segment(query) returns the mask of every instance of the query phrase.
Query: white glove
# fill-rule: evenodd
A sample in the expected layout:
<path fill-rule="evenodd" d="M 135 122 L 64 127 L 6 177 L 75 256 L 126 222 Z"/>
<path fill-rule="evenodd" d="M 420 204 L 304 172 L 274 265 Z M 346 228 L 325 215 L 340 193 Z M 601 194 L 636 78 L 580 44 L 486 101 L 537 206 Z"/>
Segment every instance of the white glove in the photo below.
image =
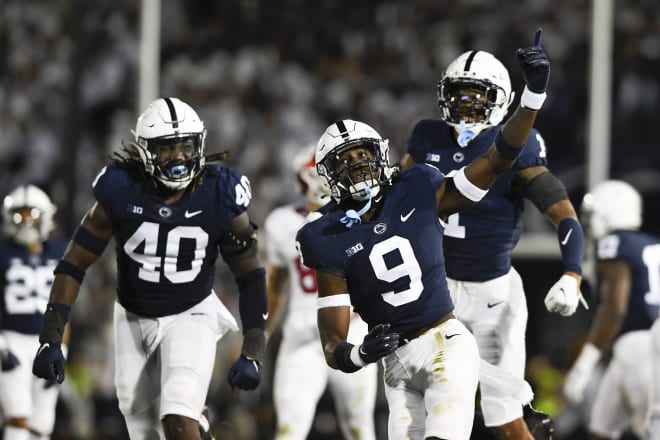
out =
<path fill-rule="evenodd" d="M 564 395 L 569 403 L 576 405 L 582 402 L 586 388 L 592 376 L 593 371 L 601 356 L 601 350 L 590 343 L 586 343 L 582 349 L 576 361 L 566 377 L 564 382 L 563 391 Z"/>
<path fill-rule="evenodd" d="M 552 313 L 558 313 L 564 316 L 570 316 L 574 314 L 578 306 L 581 296 L 578 286 L 578 279 L 572 276 L 564 274 L 550 289 L 547 294 L 544 301 L 547 310 Z M 586 308 L 586 303 L 584 303 Z"/>

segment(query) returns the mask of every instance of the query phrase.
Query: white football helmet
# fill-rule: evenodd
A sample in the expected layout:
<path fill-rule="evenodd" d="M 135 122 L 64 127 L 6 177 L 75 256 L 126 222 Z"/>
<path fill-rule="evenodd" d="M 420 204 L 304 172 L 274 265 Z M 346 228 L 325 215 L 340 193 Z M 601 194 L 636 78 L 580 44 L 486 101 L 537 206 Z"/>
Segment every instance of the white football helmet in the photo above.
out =
<path fill-rule="evenodd" d="M 496 57 L 485 51 L 472 50 L 462 54 L 451 63 L 442 74 L 441 79 L 437 86 L 438 102 L 441 112 L 441 119 L 459 131 L 461 120 L 466 118 L 469 107 L 469 116 L 480 120 L 465 121 L 464 129 L 470 129 L 476 134 L 485 129 L 499 124 L 506 115 L 515 95 L 512 91 L 510 77 L 507 69 Z M 478 90 L 486 97 L 484 101 L 465 103 L 465 98 L 460 91 L 466 89 Z"/>
<path fill-rule="evenodd" d="M 372 198 L 379 193 L 381 184 L 389 184 L 395 168 L 389 166 L 389 147 L 388 140 L 384 140 L 377 131 L 367 124 L 349 119 L 345 119 L 330 125 L 318 141 L 315 158 L 317 170 L 320 176 L 325 179 L 326 185 L 330 188 L 333 199 L 338 202 L 349 197 L 360 201 L 367 200 L 368 194 L 365 188 L 370 186 Z M 338 157 L 344 152 L 355 147 L 365 147 L 370 149 L 374 156 L 374 160 L 370 160 L 348 167 L 343 167 Z M 349 172 L 358 168 L 368 168 L 369 176 L 358 182 L 353 182 Z"/>
<path fill-rule="evenodd" d="M 628 183 L 616 180 L 608 180 L 599 183 L 589 192 L 583 198 L 581 209 L 582 220 L 586 225 L 594 238 L 598 239 L 615 230 L 638 230 L 642 223 L 642 199 L 639 193 Z"/>
<path fill-rule="evenodd" d="M 296 173 L 302 192 L 305 196 L 308 202 L 316 205 L 320 207 L 323 206 L 330 201 L 330 190 L 325 184 L 325 180 L 320 177 L 316 169 L 315 162 L 315 155 L 316 145 L 313 144 L 306 147 L 297 153 L 293 160 L 293 168 Z"/>
<path fill-rule="evenodd" d="M 144 166 L 146 173 L 152 176 L 169 189 L 178 190 L 186 188 L 199 173 L 205 164 L 204 152 L 207 132 L 202 121 L 192 107 L 177 98 L 160 98 L 152 102 L 143 113 L 139 116 L 134 133 L 136 144 L 131 143 Z M 192 147 L 192 152 L 185 155 L 183 159 L 165 160 L 161 159 L 159 152 L 183 143 L 189 143 Z"/>
<path fill-rule="evenodd" d="M 2 210 L 3 216 L 3 232 L 18 243 L 25 246 L 46 241 L 54 228 L 54 216 L 56 208 L 44 191 L 33 185 L 23 185 L 16 188 L 4 198 Z M 16 211 L 26 208 L 30 210 L 31 221 L 26 222 L 23 216 Z"/>

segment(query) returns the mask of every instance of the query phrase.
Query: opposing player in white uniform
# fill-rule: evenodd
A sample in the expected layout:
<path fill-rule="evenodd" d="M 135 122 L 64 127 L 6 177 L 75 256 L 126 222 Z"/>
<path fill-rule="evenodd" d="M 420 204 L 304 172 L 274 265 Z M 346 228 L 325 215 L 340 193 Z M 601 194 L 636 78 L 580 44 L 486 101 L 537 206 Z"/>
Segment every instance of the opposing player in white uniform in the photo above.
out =
<path fill-rule="evenodd" d="M 0 373 L 0 407 L 7 420 L 4 430 L 3 440 L 13 440 L 44 439 L 49 437 L 54 426 L 58 387 L 53 380 L 49 382 L 33 377 L 31 369 L 33 356 L 39 346 L 39 334 L 51 284 L 54 278 L 53 270 L 64 252 L 66 243 L 60 240 L 48 239 L 54 225 L 53 218 L 56 207 L 42 190 L 33 185 L 21 185 L 4 198 L 2 210 L 4 236 L 0 241 L 0 359 L 2 366 Z"/>
<path fill-rule="evenodd" d="M 320 340 L 316 317 L 317 289 L 315 271 L 302 264 L 295 245 L 295 235 L 308 213 L 316 210 L 330 201 L 329 190 L 323 186 L 316 171 L 314 159 L 315 149 L 314 145 L 299 152 L 293 164 L 306 200 L 306 206 L 291 204 L 276 208 L 265 220 L 268 272 L 269 318 L 266 331 L 272 333 L 278 324 L 282 321 L 282 338 L 275 366 L 274 385 L 274 400 L 277 419 L 276 440 L 303 440 L 308 437 L 317 405 L 327 386 L 333 395 L 340 429 L 347 440 L 375 440 L 374 411 L 377 388 L 377 365 L 372 364 L 353 374 L 349 374 L 330 368 L 326 363 Z M 367 333 L 367 324 L 355 313 L 351 319 L 348 341 L 358 345 Z"/>

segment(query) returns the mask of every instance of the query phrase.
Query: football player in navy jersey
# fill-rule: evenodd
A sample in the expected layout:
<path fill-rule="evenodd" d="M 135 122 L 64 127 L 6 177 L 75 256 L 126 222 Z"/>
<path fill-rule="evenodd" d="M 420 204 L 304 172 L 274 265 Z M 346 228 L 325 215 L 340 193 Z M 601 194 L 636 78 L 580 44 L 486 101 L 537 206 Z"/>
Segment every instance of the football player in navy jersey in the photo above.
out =
<path fill-rule="evenodd" d="M 20 185 L 4 198 L 2 209 L 4 237 L 0 241 L 0 407 L 6 418 L 3 440 L 25 440 L 33 438 L 48 438 L 53 430 L 58 390 L 53 381 L 44 381 L 33 376 L 31 370 L 32 359 L 39 346 L 39 335 L 53 278 L 53 269 L 63 253 L 66 245 L 64 241 L 49 238 L 54 226 L 53 218 L 56 208 L 44 191 L 33 185 Z"/>
<path fill-rule="evenodd" d="M 546 296 L 545 304 L 549 311 L 569 316 L 575 312 L 579 299 L 584 241 L 582 229 L 564 186 L 547 168 L 546 146 L 540 133 L 533 128 L 525 141 L 525 149 L 509 169 L 496 180 L 486 196 L 472 207 L 448 216 L 445 223 L 444 251 L 450 292 L 456 308 L 456 315 L 475 335 L 482 359 L 523 379 L 525 366 L 525 334 L 528 315 L 524 290 L 520 276 L 511 263 L 511 253 L 519 239 L 522 229 L 524 198 L 528 198 L 552 223 L 556 230 L 563 261 L 563 274 Z M 416 124 L 408 139 L 407 152 L 401 160 L 402 170 L 423 162 L 438 167 L 442 172 L 449 175 L 484 154 L 502 130 L 503 121 L 514 98 L 508 71 L 500 61 L 487 51 L 473 50 L 459 56 L 445 70 L 438 85 L 438 102 L 441 112 L 440 119 L 423 119 Z M 531 439 L 523 418 L 523 408 L 517 400 L 501 393 L 486 384 L 481 384 L 481 403 L 485 424 L 505 439 Z"/>
<path fill-rule="evenodd" d="M 430 165 L 416 165 L 400 173 L 388 163 L 389 144 L 370 126 L 353 120 L 343 120 L 329 126 L 318 142 L 316 155 L 317 169 L 326 180 L 333 198 L 325 214 L 313 213 L 297 235 L 304 265 L 315 269 L 318 285 L 317 318 L 326 361 L 332 367 L 350 373 L 381 359 L 389 412 L 388 439 L 466 439 L 470 437 L 480 365 L 478 349 L 473 335 L 454 315 L 454 308 L 447 284 L 442 246 L 444 223 L 438 221 L 481 200 L 498 176 L 508 170 L 522 152 L 544 98 L 550 71 L 549 62 L 540 44 L 542 32 L 538 30 L 533 46 L 517 51 L 526 83 L 520 106 L 492 141 L 492 145 L 466 166 L 449 176 Z M 346 342 L 351 304 L 371 329 L 359 346 Z"/>
<path fill-rule="evenodd" d="M 568 401 L 574 404 L 580 403 L 584 398 L 585 390 L 593 375 L 596 364 L 601 360 L 604 351 L 609 350 L 614 341 L 621 335 L 636 330 L 648 330 L 657 318 L 660 304 L 660 281 L 658 277 L 658 267 L 660 263 L 660 238 L 638 231 L 642 223 L 642 199 L 638 192 L 628 183 L 616 180 L 608 180 L 598 184 L 584 196 L 581 214 L 590 236 L 597 240 L 597 274 L 602 298 L 585 343 L 566 377 L 563 390 Z M 619 424 L 627 422 L 619 410 L 629 403 L 618 391 L 622 387 L 615 373 L 607 372 L 601 382 L 591 410 L 590 431 L 605 438 L 620 430 Z"/>
<path fill-rule="evenodd" d="M 117 300 L 114 313 L 116 384 L 119 406 L 132 439 L 149 439 L 163 432 L 166 439 L 200 439 L 198 421 L 202 413 L 213 369 L 217 342 L 227 331 L 239 329 L 236 321 L 212 290 L 216 261 L 219 252 L 235 276 L 240 296 L 239 307 L 244 338 L 241 355 L 229 368 L 228 380 L 231 386 L 247 390 L 255 389 L 260 383 L 265 344 L 264 329 L 267 310 L 265 271 L 258 258 L 255 228 L 247 214 L 251 193 L 248 178 L 234 169 L 204 163 L 206 128 L 193 108 L 176 98 L 160 98 L 151 103 L 138 119 L 133 142 L 127 142 L 115 161 L 100 171 L 92 186 L 96 201 L 83 218 L 55 272 L 55 276 L 40 338 L 41 346 L 34 360 L 33 371 L 37 376 L 62 382 L 64 378 L 64 362 L 60 347 L 62 333 L 88 267 L 98 259 L 110 239 L 114 237 L 117 257 Z"/>

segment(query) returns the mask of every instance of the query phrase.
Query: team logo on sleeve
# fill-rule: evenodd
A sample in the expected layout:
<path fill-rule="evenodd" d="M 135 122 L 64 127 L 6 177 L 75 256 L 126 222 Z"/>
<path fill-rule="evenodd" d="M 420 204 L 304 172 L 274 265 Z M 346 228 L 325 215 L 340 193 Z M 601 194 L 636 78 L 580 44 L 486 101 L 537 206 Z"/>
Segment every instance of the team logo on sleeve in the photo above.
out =
<path fill-rule="evenodd" d="M 133 214 L 142 215 L 143 213 L 143 207 L 130 204 L 128 204 L 127 211 L 128 212 Z"/>
<path fill-rule="evenodd" d="M 364 245 L 363 247 L 362 243 L 358 243 L 353 246 L 347 249 L 346 249 L 345 253 L 346 251 L 347 256 L 351 257 L 352 256 L 358 252 L 364 249 Z"/>

